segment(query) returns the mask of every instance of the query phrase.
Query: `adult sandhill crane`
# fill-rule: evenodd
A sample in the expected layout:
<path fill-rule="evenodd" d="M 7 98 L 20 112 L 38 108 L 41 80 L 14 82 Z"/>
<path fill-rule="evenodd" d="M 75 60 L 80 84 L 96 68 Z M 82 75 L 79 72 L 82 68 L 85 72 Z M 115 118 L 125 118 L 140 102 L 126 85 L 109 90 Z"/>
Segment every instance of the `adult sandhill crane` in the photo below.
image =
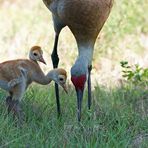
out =
<path fill-rule="evenodd" d="M 8 112 L 12 109 L 18 117 L 20 121 L 21 119 L 21 109 L 19 103 L 22 98 L 25 91 L 29 85 L 33 82 L 35 82 L 42 85 L 46 85 L 50 83 L 52 80 L 54 81 L 63 87 L 66 92 L 67 92 L 66 88 L 66 84 L 67 74 L 65 70 L 60 68 L 54 69 L 55 70 L 50 70 L 46 76 L 44 73 L 37 62 L 38 61 L 45 63 L 45 62 L 42 55 L 44 54 L 39 46 L 35 46 L 31 48 L 30 53 L 30 59 L 21 59 L 6 61 L 7 62 L 0 63 L 0 82 L 4 82 L 2 83 L 1 83 L 0 87 L 8 91 L 9 91 L 10 96 L 8 96 L 6 100 L 8 107 Z M 6 87 L 6 85 L 1 85 L 5 82 L 9 83 L 14 81 L 13 85 L 15 85 L 15 87 Z M 14 80 L 18 80 L 19 78 L 19 82 Z M 21 81 L 20 79 L 21 77 Z"/>
<path fill-rule="evenodd" d="M 94 46 L 96 39 L 98 35 L 109 15 L 113 4 L 113 0 L 43 0 L 43 1 L 47 7 L 52 13 L 53 20 L 54 24 L 55 34 L 55 39 L 53 51 L 51 56 L 54 68 L 58 67 L 59 60 L 57 52 L 57 48 L 59 35 L 63 27 L 68 26 L 73 34 L 76 40 L 78 48 L 78 52 L 79 54 L 75 63 L 72 67 L 71 70 L 71 80 L 75 87 L 77 96 L 78 112 L 78 119 L 80 122 L 81 116 L 81 108 L 84 86 L 87 79 L 88 83 L 88 107 L 90 110 L 91 102 L 91 77 L 92 61 Z M 57 104 L 58 114 L 60 114 L 60 106 L 59 101 L 58 86 L 56 85 L 55 87 L 57 100 Z"/>

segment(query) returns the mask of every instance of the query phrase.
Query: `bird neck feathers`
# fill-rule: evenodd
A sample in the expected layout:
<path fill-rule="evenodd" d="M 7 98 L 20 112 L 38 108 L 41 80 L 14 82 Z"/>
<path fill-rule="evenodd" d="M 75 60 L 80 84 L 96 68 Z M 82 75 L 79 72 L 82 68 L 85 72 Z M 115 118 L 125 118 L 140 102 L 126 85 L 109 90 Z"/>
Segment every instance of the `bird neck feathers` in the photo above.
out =
<path fill-rule="evenodd" d="M 48 72 L 47 77 L 47 78 L 52 80 L 57 81 L 57 74 L 56 70 L 52 70 Z"/>

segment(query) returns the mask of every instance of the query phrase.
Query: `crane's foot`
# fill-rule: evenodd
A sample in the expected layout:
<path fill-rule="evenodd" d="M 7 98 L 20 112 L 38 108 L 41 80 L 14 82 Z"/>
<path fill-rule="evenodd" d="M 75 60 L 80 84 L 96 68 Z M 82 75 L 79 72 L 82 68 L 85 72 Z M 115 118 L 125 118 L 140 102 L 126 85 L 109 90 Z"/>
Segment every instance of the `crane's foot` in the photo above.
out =
<path fill-rule="evenodd" d="M 9 95 L 6 99 L 6 104 L 8 108 L 8 114 L 11 112 L 13 115 L 14 120 L 16 117 L 18 120 L 18 126 L 21 126 L 23 122 L 24 116 L 21 109 L 20 104 L 21 103 L 17 100 L 12 100 L 12 97 L 10 96 Z"/>
<path fill-rule="evenodd" d="M 92 66 L 91 64 L 88 68 L 88 108 L 90 111 L 92 97 L 91 92 L 91 74 Z"/>

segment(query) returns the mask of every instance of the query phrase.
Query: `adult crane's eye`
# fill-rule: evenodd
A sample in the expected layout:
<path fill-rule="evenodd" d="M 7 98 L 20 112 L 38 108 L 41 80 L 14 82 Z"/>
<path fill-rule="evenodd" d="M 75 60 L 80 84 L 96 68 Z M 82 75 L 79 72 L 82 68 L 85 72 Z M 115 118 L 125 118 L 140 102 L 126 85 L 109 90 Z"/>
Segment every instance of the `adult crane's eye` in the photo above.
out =
<path fill-rule="evenodd" d="M 34 53 L 34 56 L 37 56 L 37 53 Z"/>

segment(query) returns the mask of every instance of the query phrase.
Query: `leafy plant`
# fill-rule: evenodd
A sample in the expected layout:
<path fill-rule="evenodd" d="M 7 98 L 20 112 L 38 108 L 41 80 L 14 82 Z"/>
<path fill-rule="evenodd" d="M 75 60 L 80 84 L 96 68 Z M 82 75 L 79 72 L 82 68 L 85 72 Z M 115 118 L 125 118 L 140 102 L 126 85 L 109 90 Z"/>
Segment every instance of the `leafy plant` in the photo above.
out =
<path fill-rule="evenodd" d="M 143 68 L 141 67 L 137 64 L 136 64 L 132 66 L 131 67 L 127 61 L 122 61 L 120 62 L 122 69 L 123 67 L 122 73 L 123 71 L 123 75 L 122 76 L 127 79 L 127 80 L 132 81 L 132 82 L 137 84 L 138 83 L 143 83 L 141 84 L 145 83 L 147 86 L 148 82 L 148 68 Z"/>

